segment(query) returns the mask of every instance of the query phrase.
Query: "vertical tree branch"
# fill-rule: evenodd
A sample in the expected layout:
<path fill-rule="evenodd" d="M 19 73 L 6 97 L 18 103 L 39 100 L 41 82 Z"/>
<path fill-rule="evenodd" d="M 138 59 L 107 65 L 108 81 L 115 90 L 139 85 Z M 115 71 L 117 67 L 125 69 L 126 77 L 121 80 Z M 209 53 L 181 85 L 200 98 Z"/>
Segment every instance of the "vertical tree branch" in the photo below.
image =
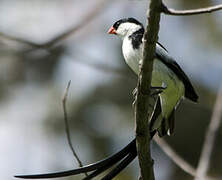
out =
<path fill-rule="evenodd" d="M 206 179 L 206 176 L 209 165 L 210 159 L 212 153 L 213 147 L 218 129 L 219 129 L 221 120 L 222 118 L 222 85 L 221 85 L 216 101 L 212 115 L 212 116 L 206 135 L 203 147 L 198 165 L 196 176 L 195 180 L 202 180 Z"/>
<path fill-rule="evenodd" d="M 69 146 L 71 150 L 79 165 L 79 167 L 83 167 L 83 165 L 80 159 L 74 149 L 71 141 L 70 133 L 69 128 L 68 117 L 66 108 L 66 104 L 69 88 L 71 83 L 71 79 L 68 83 L 68 84 L 65 91 L 64 96 L 62 100 L 63 105 L 64 117 L 65 125 L 65 129 L 66 133 Z M 87 176 L 89 175 L 85 172 L 84 174 Z"/>
<path fill-rule="evenodd" d="M 138 93 L 136 99 L 137 99 L 135 111 L 136 127 L 136 133 L 137 149 L 141 176 L 143 180 L 153 180 L 155 179 L 153 171 L 153 161 L 150 154 L 150 133 L 148 125 L 148 120 L 150 115 L 148 113 L 148 106 L 149 102 L 148 101 L 150 94 L 151 78 L 152 74 L 153 62 L 155 52 L 156 44 L 158 37 L 161 8 L 161 0 L 151 0 L 150 2 L 148 20 L 148 24 L 144 36 L 143 58 L 142 65 L 139 75 L 138 80 L 138 86 L 137 84 Z"/>

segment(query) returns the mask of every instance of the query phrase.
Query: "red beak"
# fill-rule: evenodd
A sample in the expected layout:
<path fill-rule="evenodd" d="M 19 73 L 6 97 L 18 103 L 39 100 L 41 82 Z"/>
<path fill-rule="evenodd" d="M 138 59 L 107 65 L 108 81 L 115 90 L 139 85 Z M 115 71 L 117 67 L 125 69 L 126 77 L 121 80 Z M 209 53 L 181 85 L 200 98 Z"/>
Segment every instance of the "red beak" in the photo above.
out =
<path fill-rule="evenodd" d="M 108 32 L 106 33 L 111 34 L 117 34 L 116 31 L 113 26 L 108 30 Z"/>

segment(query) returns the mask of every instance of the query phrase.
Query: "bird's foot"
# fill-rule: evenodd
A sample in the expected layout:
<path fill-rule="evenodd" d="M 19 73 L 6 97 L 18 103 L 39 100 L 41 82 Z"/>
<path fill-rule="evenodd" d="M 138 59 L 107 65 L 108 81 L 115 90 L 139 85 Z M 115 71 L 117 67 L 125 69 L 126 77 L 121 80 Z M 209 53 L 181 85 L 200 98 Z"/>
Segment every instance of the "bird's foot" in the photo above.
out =
<path fill-rule="evenodd" d="M 163 82 L 161 86 L 160 87 L 158 86 L 151 86 L 150 91 L 150 95 L 153 96 L 159 95 L 161 93 L 167 88 L 167 85 Z"/>
<path fill-rule="evenodd" d="M 150 96 L 154 98 L 156 98 L 156 96 L 162 93 L 167 87 L 167 85 L 163 82 L 161 86 L 160 87 L 156 86 L 151 86 L 150 89 Z M 134 98 L 134 100 L 132 104 L 132 105 L 134 109 L 137 99 L 137 95 L 138 91 L 137 86 L 132 92 L 132 94 Z"/>
<path fill-rule="evenodd" d="M 137 86 L 132 92 L 132 93 L 134 100 L 132 104 L 132 107 L 135 108 L 135 106 L 137 99 L 137 93 L 138 91 Z"/>

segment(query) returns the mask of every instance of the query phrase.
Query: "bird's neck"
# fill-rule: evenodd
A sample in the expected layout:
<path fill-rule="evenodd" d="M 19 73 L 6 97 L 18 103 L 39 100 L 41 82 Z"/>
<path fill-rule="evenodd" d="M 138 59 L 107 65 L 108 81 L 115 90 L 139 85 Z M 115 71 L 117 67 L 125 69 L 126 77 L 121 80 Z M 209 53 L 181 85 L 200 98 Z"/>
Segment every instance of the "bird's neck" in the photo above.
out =
<path fill-rule="evenodd" d="M 124 38 L 122 46 L 122 50 L 124 58 L 126 62 L 135 73 L 138 74 L 139 70 L 139 61 L 141 60 L 142 54 L 142 43 L 139 43 L 137 48 L 135 48 L 137 49 L 133 48 L 132 40 L 133 41 L 131 38 L 127 37 L 128 38 Z"/>
<path fill-rule="evenodd" d="M 142 41 L 144 32 L 144 28 L 142 26 L 141 28 L 136 31 L 135 31 L 132 33 L 128 37 L 132 42 L 133 49 L 139 49 L 141 44 L 142 44 Z"/>

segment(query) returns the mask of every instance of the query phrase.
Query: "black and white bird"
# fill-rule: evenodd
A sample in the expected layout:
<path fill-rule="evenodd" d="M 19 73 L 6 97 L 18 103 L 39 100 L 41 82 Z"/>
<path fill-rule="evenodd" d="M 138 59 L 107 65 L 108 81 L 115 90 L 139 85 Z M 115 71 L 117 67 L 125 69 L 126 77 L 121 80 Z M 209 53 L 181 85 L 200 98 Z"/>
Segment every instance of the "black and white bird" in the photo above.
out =
<path fill-rule="evenodd" d="M 155 57 L 153 65 L 152 79 L 151 84 L 152 87 L 163 88 L 158 94 L 153 113 L 150 119 L 150 124 L 151 138 L 157 131 L 159 136 L 170 135 L 173 133 L 174 127 L 174 119 L 175 109 L 183 98 L 186 98 L 192 101 L 197 102 L 198 97 L 189 79 L 184 72 L 172 57 L 168 53 L 167 51 L 161 44 L 157 43 Z M 95 177 L 116 164 L 118 164 L 109 173 L 102 178 L 104 180 L 109 180 L 114 177 L 136 158 L 137 154 L 136 147 L 136 142 L 135 139 L 120 151 L 104 160 L 76 169 L 62 172 L 43 174 L 14 176 L 20 178 L 32 179 L 53 178 L 74 175 L 87 172 L 92 172 L 83 180 L 91 179 Z M 122 50 L 125 61 L 134 72 L 138 75 L 142 57 L 144 27 L 140 22 L 133 18 L 126 18 L 118 21 L 109 29 L 108 33 L 116 35 L 122 39 Z"/>
<path fill-rule="evenodd" d="M 180 101 L 185 97 L 195 102 L 197 101 L 198 97 L 194 90 L 194 89 L 187 76 L 176 62 L 168 53 L 164 47 L 161 44 L 157 43 L 156 48 L 156 55 L 154 60 L 153 67 L 151 86 L 154 87 L 160 87 L 165 86 L 165 88 L 160 94 L 159 98 L 161 109 L 161 111 L 155 119 L 151 119 L 152 126 L 151 131 L 157 130 L 159 135 L 162 136 L 167 135 L 165 134 L 171 135 L 173 131 L 174 123 L 174 116 L 175 110 Z M 139 65 L 141 64 L 142 58 L 143 41 L 144 27 L 140 22 L 133 18 L 126 18 L 118 21 L 109 29 L 108 34 L 115 34 L 121 38 L 123 42 L 122 45 L 122 51 L 126 62 L 133 71 L 138 75 L 139 71 Z"/>

